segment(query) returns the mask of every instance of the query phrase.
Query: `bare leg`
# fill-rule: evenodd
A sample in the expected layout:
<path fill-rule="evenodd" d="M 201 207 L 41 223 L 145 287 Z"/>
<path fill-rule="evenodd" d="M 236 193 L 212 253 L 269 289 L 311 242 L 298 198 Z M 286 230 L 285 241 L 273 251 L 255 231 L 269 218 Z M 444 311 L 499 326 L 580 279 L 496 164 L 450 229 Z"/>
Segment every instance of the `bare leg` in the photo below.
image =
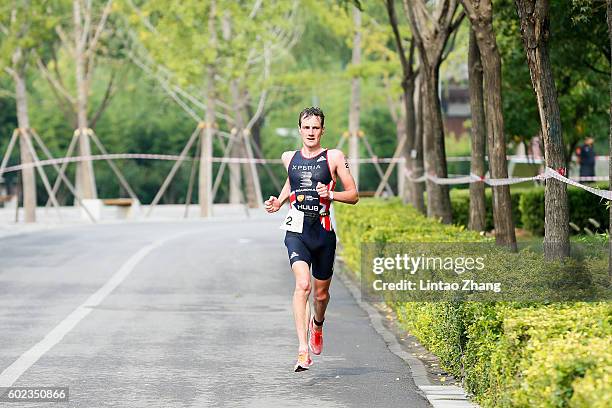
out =
<path fill-rule="evenodd" d="M 306 307 L 304 317 L 304 327 L 306 327 L 306 331 L 308 330 L 308 326 L 310 321 L 311 313 L 310 303 L 308 299 L 307 299 L 306 303 Z"/>
<path fill-rule="evenodd" d="M 328 303 L 330 299 L 329 290 L 332 278 L 325 280 L 319 280 L 315 278 L 314 281 L 314 299 L 313 303 L 314 307 L 314 315 L 315 319 L 319 322 L 323 321 L 325 317 L 325 313 Z M 316 325 L 314 325 L 315 329 L 321 329 Z"/>
<path fill-rule="evenodd" d="M 296 328 L 299 344 L 299 350 L 302 351 L 308 350 L 307 333 L 309 315 L 309 308 L 308 299 L 311 291 L 310 272 L 308 264 L 302 261 L 297 261 L 293 263 L 292 267 L 295 277 L 295 288 L 293 298 L 293 311 Z"/>

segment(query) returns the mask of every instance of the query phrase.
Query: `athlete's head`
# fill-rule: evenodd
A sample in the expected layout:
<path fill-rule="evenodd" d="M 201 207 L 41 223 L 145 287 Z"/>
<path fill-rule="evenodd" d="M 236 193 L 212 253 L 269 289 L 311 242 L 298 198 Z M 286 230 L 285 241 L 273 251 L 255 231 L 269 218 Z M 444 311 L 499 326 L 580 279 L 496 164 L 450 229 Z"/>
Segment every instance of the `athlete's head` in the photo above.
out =
<path fill-rule="evenodd" d="M 315 116 L 319 117 L 320 119 L 320 124 L 323 129 L 324 125 L 324 121 L 325 117 L 323 111 L 318 107 L 308 107 L 310 108 L 305 108 L 301 113 L 300 111 L 298 122 L 298 126 L 301 127 L 302 121 L 304 119 L 308 117 Z"/>
<path fill-rule="evenodd" d="M 324 115 L 321 109 L 317 107 L 311 107 L 305 109 L 300 113 L 298 122 L 300 134 L 304 145 L 310 148 L 315 148 L 320 145 L 320 140 L 324 130 Z"/>

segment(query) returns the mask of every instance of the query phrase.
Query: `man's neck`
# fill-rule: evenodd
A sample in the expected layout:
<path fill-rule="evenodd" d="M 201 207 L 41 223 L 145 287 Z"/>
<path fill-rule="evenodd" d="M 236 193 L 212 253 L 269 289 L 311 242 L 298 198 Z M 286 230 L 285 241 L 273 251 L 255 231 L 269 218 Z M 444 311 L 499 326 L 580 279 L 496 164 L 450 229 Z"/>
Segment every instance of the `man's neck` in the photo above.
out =
<path fill-rule="evenodd" d="M 318 146 L 311 148 L 308 147 L 304 145 L 302 146 L 301 151 L 302 155 L 308 157 L 312 157 L 318 154 L 322 151 L 324 150 L 320 144 Z"/>

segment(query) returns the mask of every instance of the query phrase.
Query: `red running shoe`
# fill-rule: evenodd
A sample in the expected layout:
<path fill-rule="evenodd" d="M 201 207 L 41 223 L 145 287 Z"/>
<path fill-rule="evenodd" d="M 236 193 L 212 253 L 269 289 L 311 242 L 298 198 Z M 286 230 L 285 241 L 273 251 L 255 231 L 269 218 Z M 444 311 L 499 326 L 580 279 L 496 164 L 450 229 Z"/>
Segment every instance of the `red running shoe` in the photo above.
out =
<path fill-rule="evenodd" d="M 309 355 L 308 351 L 300 351 L 298 355 L 298 358 L 296 363 L 294 367 L 294 371 L 297 372 L 308 370 L 309 368 L 313 363 L 313 362 Z"/>
<path fill-rule="evenodd" d="M 309 347 L 313 354 L 320 355 L 322 351 L 323 343 L 323 335 L 322 326 L 319 330 L 315 330 L 314 325 L 314 316 L 312 316 L 309 325 L 309 330 L 310 334 L 309 339 Z"/>

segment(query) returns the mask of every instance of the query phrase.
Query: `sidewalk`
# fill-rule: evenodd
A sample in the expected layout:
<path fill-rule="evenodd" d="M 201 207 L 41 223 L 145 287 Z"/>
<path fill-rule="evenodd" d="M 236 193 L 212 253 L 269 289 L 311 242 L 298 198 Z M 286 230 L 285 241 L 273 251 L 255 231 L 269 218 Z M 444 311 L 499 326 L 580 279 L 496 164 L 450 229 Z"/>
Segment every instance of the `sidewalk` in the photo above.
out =
<path fill-rule="evenodd" d="M 385 318 L 381 312 L 368 303 L 362 301 L 358 283 L 346 268 L 342 260 L 337 260 L 339 275 L 342 281 L 360 307 L 367 313 L 374 328 L 384 340 L 389 350 L 407 363 L 410 368 L 414 382 L 434 408 L 478 408 L 478 405 L 468 400 L 466 391 L 460 385 L 442 385 L 436 380 L 434 372 L 429 368 L 405 345 L 400 344 L 396 334 L 384 322 Z M 422 351 L 420 356 L 424 357 L 428 354 L 432 356 L 428 351 Z M 419 344 L 416 348 L 420 350 L 426 350 Z"/>

